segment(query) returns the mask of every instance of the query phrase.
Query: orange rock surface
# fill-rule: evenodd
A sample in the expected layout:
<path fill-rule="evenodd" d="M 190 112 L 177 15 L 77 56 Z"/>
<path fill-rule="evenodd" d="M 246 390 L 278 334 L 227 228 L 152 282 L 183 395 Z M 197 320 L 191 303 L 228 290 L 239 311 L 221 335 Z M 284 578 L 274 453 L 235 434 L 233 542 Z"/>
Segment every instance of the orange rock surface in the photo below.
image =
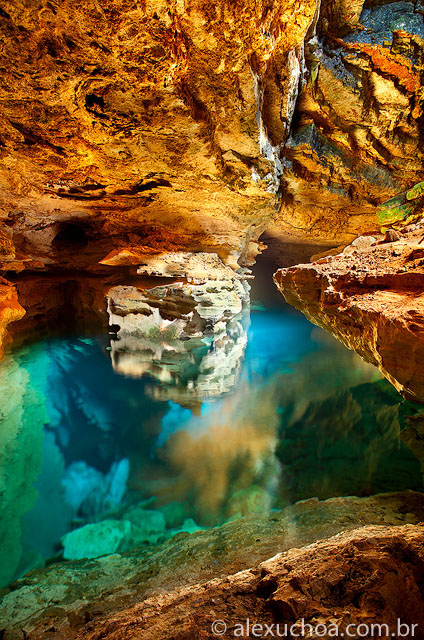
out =
<path fill-rule="evenodd" d="M 375 243 L 362 248 L 359 242 L 356 247 L 352 245 L 341 254 L 320 259 L 316 262 L 280 270 L 274 276 L 275 282 L 287 301 L 300 310 L 314 323 L 329 331 L 345 344 L 359 353 L 366 361 L 376 365 L 395 387 L 413 399 L 424 403 L 424 265 L 423 226 L 411 231 L 405 231 L 397 242 Z"/>

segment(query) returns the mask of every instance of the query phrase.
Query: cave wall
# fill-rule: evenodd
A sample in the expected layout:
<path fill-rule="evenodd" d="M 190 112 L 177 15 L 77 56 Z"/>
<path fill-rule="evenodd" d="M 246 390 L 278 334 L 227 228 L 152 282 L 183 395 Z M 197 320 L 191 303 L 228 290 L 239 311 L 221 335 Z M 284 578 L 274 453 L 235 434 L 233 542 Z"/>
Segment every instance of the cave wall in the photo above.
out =
<path fill-rule="evenodd" d="M 138 267 L 148 255 L 166 252 L 212 252 L 235 271 L 251 263 L 262 247 L 258 239 L 264 229 L 282 237 L 286 248 L 307 242 L 334 246 L 376 228 L 375 206 L 405 187 L 423 179 L 423 4 L 407 2 L 316 0 L 224 0 L 213 3 L 199 0 L 109 1 L 6 0 L 0 4 L 0 269 L 12 282 L 20 272 L 86 272 L 106 276 L 125 266 Z M 15 295 L 6 283 L 4 327 L 19 314 L 11 313 L 6 301 Z"/>
<path fill-rule="evenodd" d="M 118 247 L 135 247 L 147 253 L 163 249 L 216 251 L 224 260 L 249 261 L 259 249 L 254 242 L 271 219 L 288 233 L 339 242 L 375 226 L 374 206 L 423 177 L 422 122 L 423 4 L 407 2 L 325 0 L 321 5 L 313 0 L 241 0 L 212 3 L 192 0 L 74 2 L 7 0 L 0 7 L 1 52 L 0 167 L 0 257 L 5 269 L 46 269 L 57 264 L 90 268 Z"/>
<path fill-rule="evenodd" d="M 2 3 L 0 14 L 1 47 L 0 182 L 0 216 L 2 223 L 1 258 L 8 268 L 48 268 L 56 264 L 73 265 L 67 247 L 53 242 L 66 224 L 81 228 L 79 247 L 77 237 L 65 239 L 82 258 L 84 267 L 95 264 L 118 246 L 136 246 L 148 253 L 162 249 L 219 251 L 221 257 L 247 255 L 250 239 L 255 240 L 275 209 L 275 193 L 279 187 L 278 159 L 261 151 L 268 142 L 264 132 L 259 141 L 261 79 L 267 78 L 269 60 L 278 60 L 279 66 L 300 47 L 315 12 L 314 0 L 283 0 L 270 4 L 266 0 L 211 3 L 198 0 L 142 2 L 123 0 L 70 2 L 20 0 Z"/>
<path fill-rule="evenodd" d="M 374 213 L 376 205 L 423 179 L 423 60 L 424 42 L 423 3 L 405 2 L 325 0 L 321 8 L 315 36 L 306 41 L 305 58 L 308 69 L 307 80 L 299 92 L 290 136 L 282 153 L 286 169 L 282 178 L 282 203 L 278 216 L 280 224 L 308 237 L 337 238 L 341 243 L 366 231 L 374 231 L 377 226 Z"/>

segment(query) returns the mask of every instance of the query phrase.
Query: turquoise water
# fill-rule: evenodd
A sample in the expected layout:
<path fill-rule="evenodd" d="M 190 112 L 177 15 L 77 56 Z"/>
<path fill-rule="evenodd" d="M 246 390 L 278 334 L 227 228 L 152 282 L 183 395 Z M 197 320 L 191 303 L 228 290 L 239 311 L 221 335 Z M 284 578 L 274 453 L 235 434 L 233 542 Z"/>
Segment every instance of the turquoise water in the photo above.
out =
<path fill-rule="evenodd" d="M 26 571 L 53 559 L 88 557 L 162 543 L 183 530 L 186 534 L 255 512 L 260 513 L 314 496 L 365 495 L 408 488 L 421 490 L 423 485 L 419 461 L 407 445 L 407 417 L 413 409 L 373 368 L 276 297 L 254 292 L 253 310 L 236 319 L 226 343 L 203 342 L 160 345 L 160 357 L 151 345 L 123 345 L 105 336 L 68 336 L 43 340 L 12 350 L 1 363 L 0 500 L 0 579 L 3 586 Z"/>

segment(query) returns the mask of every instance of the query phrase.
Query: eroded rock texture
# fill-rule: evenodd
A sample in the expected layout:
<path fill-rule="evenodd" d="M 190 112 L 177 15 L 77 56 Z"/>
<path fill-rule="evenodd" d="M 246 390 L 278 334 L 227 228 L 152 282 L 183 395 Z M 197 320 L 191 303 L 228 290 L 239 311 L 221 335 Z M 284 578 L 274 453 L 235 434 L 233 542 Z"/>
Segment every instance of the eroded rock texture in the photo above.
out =
<path fill-rule="evenodd" d="M 237 257 L 249 250 L 249 241 L 272 213 L 278 180 L 275 160 L 261 152 L 258 129 L 261 82 L 268 82 L 270 59 L 277 61 L 283 75 L 287 58 L 294 59 L 316 11 L 313 0 L 287 0 L 271 4 L 249 1 L 215 3 L 159 1 L 150 3 L 116 0 L 100 3 L 84 0 L 80 2 L 3 2 L 0 20 L 2 39 L 1 62 L 1 191 L 0 210 L 4 228 L 3 256 L 15 268 L 81 264 L 74 251 L 85 255 L 82 266 L 95 263 L 119 246 L 141 247 L 144 253 L 174 249 L 219 250 L 224 258 L 234 251 Z"/>
<path fill-rule="evenodd" d="M 307 232 L 309 236 L 345 239 L 374 229 L 373 207 L 423 177 L 423 151 L 422 72 L 424 27 L 422 5 L 403 1 L 389 3 L 328 0 L 322 3 L 315 37 L 306 41 L 305 56 L 309 73 L 298 97 L 290 136 L 283 152 L 285 169 L 282 179 L 282 204 L 278 219 L 296 234 Z"/>
<path fill-rule="evenodd" d="M 25 310 L 18 301 L 18 298 L 16 288 L 3 278 L 0 278 L 0 357 L 3 353 L 3 345 L 9 340 L 8 325 L 15 321 L 19 320 L 25 315 Z"/>
<path fill-rule="evenodd" d="M 222 638 L 234 638 L 243 627 L 245 637 L 256 637 L 271 627 L 278 638 L 278 624 L 281 637 L 308 637 L 309 627 L 302 634 L 302 624 L 323 625 L 334 634 L 348 635 L 358 626 L 357 638 L 373 623 L 385 624 L 381 637 L 399 637 L 399 622 L 414 630 L 410 637 L 422 638 L 424 621 L 422 588 L 423 560 L 423 526 L 407 526 L 401 527 L 366 527 L 319 542 L 302 549 L 294 549 L 276 556 L 251 569 L 203 584 L 183 588 L 169 594 L 157 595 L 131 608 L 111 616 L 100 624 L 90 625 L 76 637 L 83 639 L 98 640 L 105 637 L 116 640 L 144 637 L 153 640 L 169 638 L 169 630 L 174 629 L 174 637 L 183 640 L 198 637 L 213 638 L 212 626 L 215 620 L 221 621 Z M 251 628 L 251 635 L 246 633 L 247 618 L 251 625 L 258 623 L 261 627 Z M 316 638 L 321 636 L 323 626 L 317 628 Z M 370 631 L 366 637 L 374 637 Z M 285 633 L 285 628 L 293 631 Z"/>
<path fill-rule="evenodd" d="M 374 205 L 422 177 L 422 59 L 424 31 L 420 7 L 412 2 L 374 3 L 326 1 L 320 6 L 312 0 L 211 2 L 162 0 L 154 3 L 117 0 L 107 2 L 6 2 L 0 14 L 1 48 L 0 179 L 1 257 L 10 270 L 49 268 L 55 265 L 91 268 L 115 249 L 129 248 L 147 254 L 162 250 L 216 251 L 224 259 L 246 259 L 256 251 L 254 242 L 281 203 L 277 224 L 285 229 L 314 235 L 318 239 L 341 240 L 372 224 Z"/>
<path fill-rule="evenodd" d="M 331 332 L 347 346 L 355 350 L 368 362 L 375 364 L 397 389 L 414 399 L 424 403 L 424 297 L 423 292 L 424 270 L 423 226 L 414 225 L 397 236 L 398 240 L 391 242 L 378 241 L 373 237 L 359 238 L 339 255 L 323 258 L 313 263 L 280 270 L 274 276 L 275 282 L 288 302 L 300 310 L 314 323 Z"/>
<path fill-rule="evenodd" d="M 288 600 L 286 611 L 279 614 L 293 623 L 297 616 L 312 617 L 317 614 L 317 598 L 322 598 L 323 617 L 329 608 L 339 610 L 341 622 L 346 621 L 346 610 L 350 611 L 353 623 L 362 610 L 373 621 L 391 622 L 399 592 L 407 593 L 403 584 L 408 584 L 408 594 L 415 607 L 419 602 L 413 582 L 421 580 L 421 556 L 414 541 L 422 546 L 422 528 L 416 524 L 423 520 L 423 502 L 421 494 L 412 491 L 364 498 L 335 498 L 321 502 L 314 498 L 268 514 L 256 514 L 227 523 L 221 527 L 192 534 L 180 534 L 164 546 L 145 552 L 141 550 L 94 559 L 59 563 L 34 571 L 14 583 L 0 604 L 0 629 L 4 629 L 4 640 L 99 638 L 163 637 L 168 639 L 171 629 L 180 638 L 211 637 L 210 624 L 216 618 L 237 622 L 234 607 L 245 591 L 236 592 L 246 578 L 251 579 L 254 586 L 249 599 L 253 611 L 261 611 L 268 621 L 280 585 L 278 598 L 282 601 L 284 588 Z M 378 601 L 370 596 L 385 586 L 383 594 Z M 343 531 L 341 535 L 326 542 L 314 542 Z M 349 572 L 360 577 L 356 583 L 345 577 Z M 284 553 L 258 567 L 260 563 L 277 553 Z M 147 635 L 146 624 L 151 625 L 152 635 Z M 155 625 L 149 616 L 155 611 Z M 356 530 L 370 524 L 379 526 Z M 315 587 L 310 590 L 311 578 Z M 217 614 L 210 620 L 211 611 Z"/>

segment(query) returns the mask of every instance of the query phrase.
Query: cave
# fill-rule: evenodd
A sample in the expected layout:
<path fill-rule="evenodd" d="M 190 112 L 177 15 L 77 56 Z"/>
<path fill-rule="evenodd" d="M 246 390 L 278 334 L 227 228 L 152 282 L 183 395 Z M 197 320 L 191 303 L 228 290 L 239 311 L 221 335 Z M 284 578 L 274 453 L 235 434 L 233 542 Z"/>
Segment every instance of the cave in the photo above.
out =
<path fill-rule="evenodd" d="M 417 3 L 388 0 L 274 0 L 195 0 L 147 3 L 2 0 L 0 11 L 1 49 L 0 188 L 0 638 L 7 640 L 101 640 L 285 637 L 424 638 L 424 409 L 424 191 L 423 104 L 424 15 Z"/>
<path fill-rule="evenodd" d="M 52 245 L 58 251 L 77 251 L 83 249 L 88 244 L 88 240 L 85 227 L 78 224 L 71 222 L 60 224 L 60 229 L 54 237 Z"/>

